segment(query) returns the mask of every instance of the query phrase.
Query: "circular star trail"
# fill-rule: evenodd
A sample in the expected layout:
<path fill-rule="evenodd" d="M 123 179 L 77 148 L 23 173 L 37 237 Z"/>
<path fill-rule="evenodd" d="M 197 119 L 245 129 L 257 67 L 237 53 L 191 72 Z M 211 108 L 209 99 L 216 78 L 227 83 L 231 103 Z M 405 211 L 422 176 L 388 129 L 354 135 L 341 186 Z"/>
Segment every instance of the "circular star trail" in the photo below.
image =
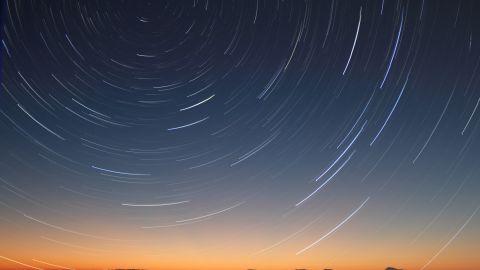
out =
<path fill-rule="evenodd" d="M 477 1 L 135 1 L 25 1 L 2 2 L 2 66 L 0 100 L 0 235 L 4 243 L 0 249 L 0 267 L 57 268 L 66 269 L 132 267 L 167 269 L 205 268 L 307 268 L 381 269 L 391 265 L 412 269 L 480 268 L 473 250 L 479 245 L 480 110 L 480 22 L 476 15 L 480 10 Z"/>

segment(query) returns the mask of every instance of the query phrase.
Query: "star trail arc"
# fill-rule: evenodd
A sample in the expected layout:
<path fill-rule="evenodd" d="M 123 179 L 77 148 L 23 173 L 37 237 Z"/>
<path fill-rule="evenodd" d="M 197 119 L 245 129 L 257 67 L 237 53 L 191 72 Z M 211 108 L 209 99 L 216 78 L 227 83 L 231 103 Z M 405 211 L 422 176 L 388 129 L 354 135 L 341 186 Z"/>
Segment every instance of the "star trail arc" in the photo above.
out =
<path fill-rule="evenodd" d="M 470 241 L 478 242 L 480 124 L 480 26 L 478 1 L 264 1 L 260 0 L 230 1 L 195 0 L 189 1 L 47 1 L 2 1 L 0 116 L 0 239 L 0 268 L 114 269 L 120 265 L 137 265 L 144 269 L 183 268 L 274 269 L 303 267 L 344 269 L 358 264 L 359 269 L 382 269 L 394 262 L 402 269 L 443 269 L 453 263 L 460 269 L 478 269 L 480 264 Z M 406 262 L 391 260 L 401 253 Z"/>

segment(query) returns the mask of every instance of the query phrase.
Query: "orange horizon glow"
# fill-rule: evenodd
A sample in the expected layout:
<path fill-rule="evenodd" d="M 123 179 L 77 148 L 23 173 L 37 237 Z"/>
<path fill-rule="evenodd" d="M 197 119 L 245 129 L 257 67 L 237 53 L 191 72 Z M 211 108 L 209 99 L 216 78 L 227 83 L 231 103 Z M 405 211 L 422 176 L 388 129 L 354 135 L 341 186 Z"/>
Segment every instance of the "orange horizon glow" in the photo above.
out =
<path fill-rule="evenodd" d="M 121 228 L 113 229 L 107 226 L 83 226 L 65 225 L 69 228 L 81 228 L 82 232 L 100 235 L 106 239 L 98 239 L 74 234 L 34 223 L 22 224 L 7 223 L 0 228 L 0 233 L 4 236 L 0 250 L 0 269 L 96 269 L 120 269 L 133 268 L 138 269 L 197 270 L 244 270 L 248 269 L 285 270 L 300 268 L 312 269 L 383 270 L 389 266 L 405 269 L 421 269 L 444 245 L 453 233 L 446 235 L 428 235 L 413 244 L 411 236 L 405 242 L 404 235 L 413 235 L 407 227 L 398 229 L 396 234 L 370 227 L 362 218 L 358 217 L 324 240 L 302 254 L 294 254 L 333 227 L 335 223 L 331 221 L 302 235 L 289 239 L 279 244 L 279 240 L 290 234 L 290 230 L 277 232 L 253 228 L 237 222 L 222 220 L 200 222 L 187 229 L 148 230 L 134 229 L 123 236 Z M 474 270 L 480 269 L 477 251 L 480 235 L 474 233 L 476 226 L 467 226 L 461 235 L 441 252 L 424 270 L 447 270 L 451 269 Z M 16 228 L 22 234 L 7 234 Z M 65 268 L 54 267 L 50 265 L 57 265 Z"/>
<path fill-rule="evenodd" d="M 419 269 L 429 260 L 425 256 L 430 249 L 426 247 L 417 248 L 407 251 L 401 248 L 364 247 L 361 254 L 355 254 L 356 247 L 346 248 L 331 241 L 326 241 L 323 246 L 317 248 L 312 252 L 299 256 L 292 256 L 286 248 L 259 256 L 244 256 L 248 249 L 244 246 L 241 250 L 230 251 L 224 247 L 216 250 L 195 250 L 191 247 L 184 247 L 182 252 L 171 251 L 167 254 L 152 254 L 151 250 L 135 248 L 126 248 L 100 254 L 96 254 L 86 251 L 62 249 L 56 250 L 46 245 L 42 247 L 38 246 L 33 250 L 27 252 L 12 247 L 8 250 L 1 248 L 0 269 L 4 270 L 25 269 L 70 269 L 84 270 L 91 269 L 147 269 L 189 270 L 193 269 L 206 270 L 244 270 L 248 269 L 283 270 L 290 270 L 299 268 L 312 269 L 324 269 L 367 270 L 378 269 L 383 270 L 388 266 L 397 267 L 405 270 L 412 269 Z M 438 258 L 429 265 L 428 270 L 443 270 L 454 269 L 471 270 L 480 269 L 474 243 L 475 239 L 471 240 L 463 239 L 461 245 L 452 245 L 447 252 Z M 65 268 L 48 266 L 47 263 L 64 267 Z M 18 263 L 28 264 L 32 267 L 23 266 Z M 410 256 L 414 252 L 419 252 L 414 256 Z M 472 249 L 464 250 L 466 246 Z"/>

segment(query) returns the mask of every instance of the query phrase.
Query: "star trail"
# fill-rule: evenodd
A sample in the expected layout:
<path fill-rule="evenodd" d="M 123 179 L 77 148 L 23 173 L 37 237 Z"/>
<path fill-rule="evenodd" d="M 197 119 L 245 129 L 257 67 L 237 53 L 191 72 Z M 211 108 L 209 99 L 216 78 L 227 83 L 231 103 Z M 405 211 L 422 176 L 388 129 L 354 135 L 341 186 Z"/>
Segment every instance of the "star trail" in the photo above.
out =
<path fill-rule="evenodd" d="M 480 119 L 478 108 L 480 101 L 480 1 L 337 1 L 248 0 L 244 1 L 115 1 L 54 1 L 14 0 L 1 2 L 0 175 L 0 269 L 292 269 L 296 268 L 369 270 L 390 267 L 406 269 L 479 269 L 480 217 Z"/>

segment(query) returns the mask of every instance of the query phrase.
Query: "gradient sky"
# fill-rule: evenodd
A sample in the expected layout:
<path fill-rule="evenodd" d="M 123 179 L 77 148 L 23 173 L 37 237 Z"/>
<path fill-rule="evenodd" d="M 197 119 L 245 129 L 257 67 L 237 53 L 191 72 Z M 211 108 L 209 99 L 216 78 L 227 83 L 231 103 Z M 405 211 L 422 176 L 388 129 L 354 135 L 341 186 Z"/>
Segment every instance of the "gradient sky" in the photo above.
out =
<path fill-rule="evenodd" d="M 1 87 L 0 95 L 0 269 L 99 269 L 124 268 L 171 269 L 261 269 L 326 268 L 360 270 L 384 269 L 388 266 L 420 270 L 480 269 L 480 108 L 480 1 L 183 1 L 22 1 L 2 1 Z"/>

